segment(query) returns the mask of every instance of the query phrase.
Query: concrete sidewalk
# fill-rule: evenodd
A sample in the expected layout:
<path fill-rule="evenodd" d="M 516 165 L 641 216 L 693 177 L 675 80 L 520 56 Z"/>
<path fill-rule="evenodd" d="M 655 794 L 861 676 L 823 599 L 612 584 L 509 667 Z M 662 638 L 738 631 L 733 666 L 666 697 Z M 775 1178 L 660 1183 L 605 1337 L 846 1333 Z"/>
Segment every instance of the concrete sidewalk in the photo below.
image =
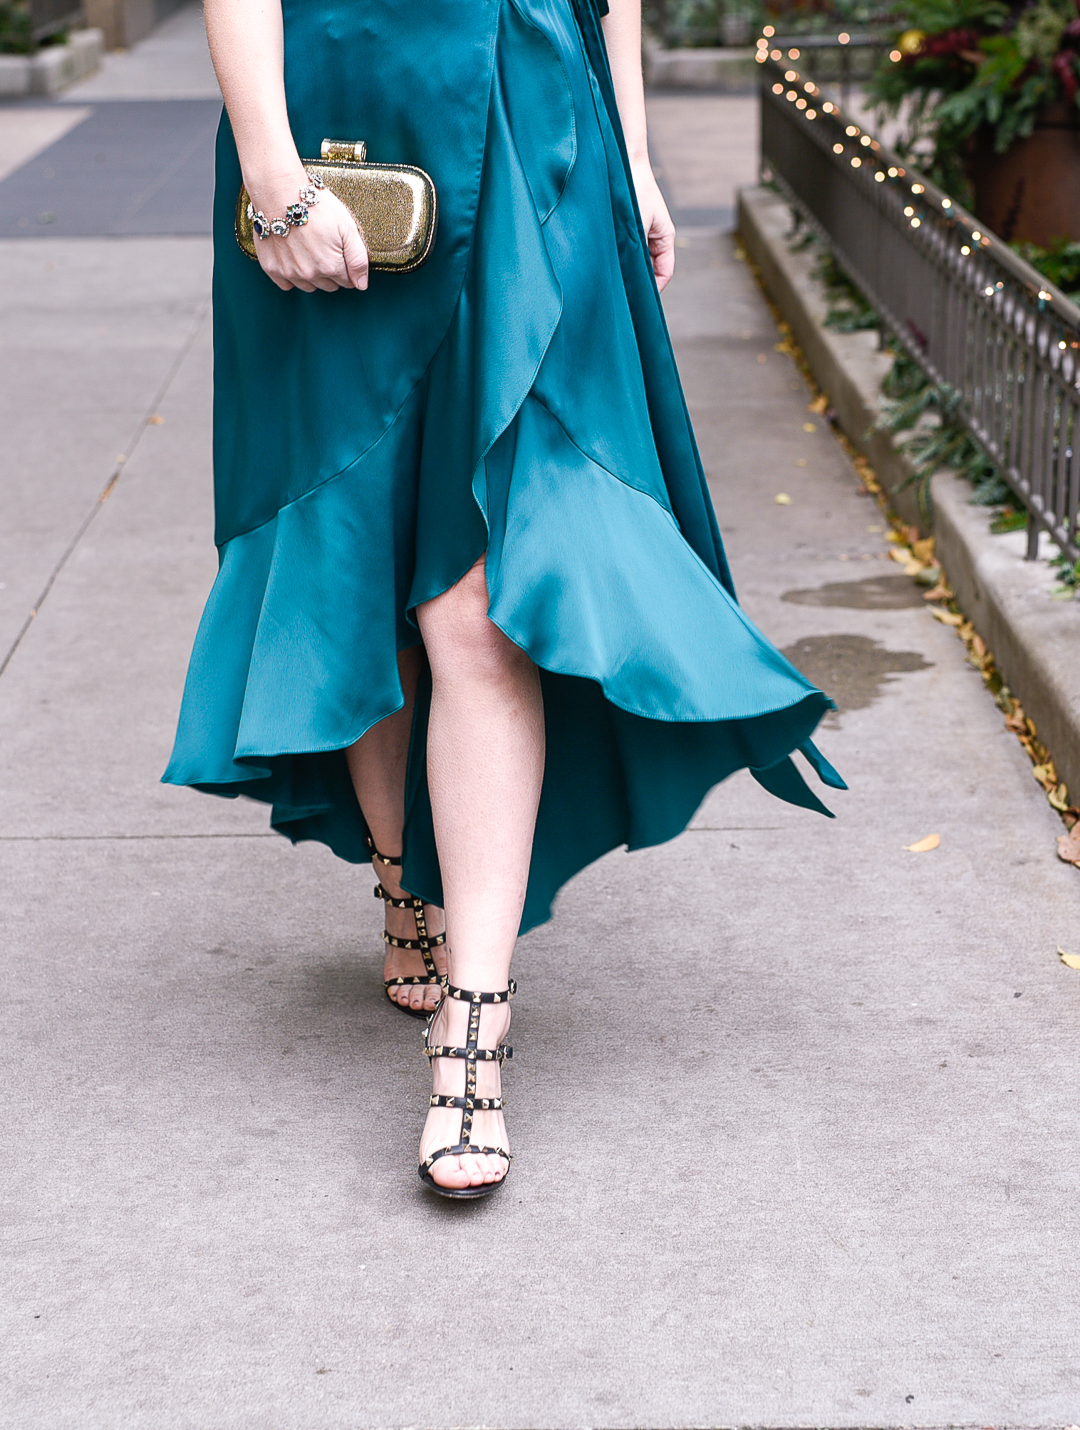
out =
<path fill-rule="evenodd" d="M 1052 855 L 1058 824 L 959 643 L 885 557 L 880 519 L 819 418 L 729 237 L 687 228 L 667 309 L 737 582 L 749 613 L 841 702 L 820 741 L 851 784 L 832 823 L 777 803 L 741 776 L 713 793 L 686 836 L 658 850 L 609 856 L 567 887 L 553 922 L 522 941 L 508 1094 L 516 1157 L 509 1187 L 491 1204 L 457 1208 L 424 1195 L 413 1162 L 427 1091 L 417 1025 L 387 1008 L 380 989 L 379 912 L 366 874 L 266 833 L 265 811 L 160 786 L 193 630 L 213 574 L 209 460 L 208 242 L 203 238 L 19 238 L 0 241 L 0 299 L 8 453 L 0 599 L 4 651 L 26 628 L 0 681 L 0 858 L 2 862 L 5 1293 L 0 1302 L 0 1426 L 36 1430 L 327 1430 L 407 1426 L 584 1427 L 1061 1425 L 1080 1420 L 1080 1356 L 1076 1342 L 1080 977 L 1056 958 L 1058 944 L 1080 953 L 1080 879 Z M 726 190 L 659 120 L 653 134 L 678 208 L 722 210 Z M 941 848 L 920 856 L 903 847 L 934 831 Z"/>

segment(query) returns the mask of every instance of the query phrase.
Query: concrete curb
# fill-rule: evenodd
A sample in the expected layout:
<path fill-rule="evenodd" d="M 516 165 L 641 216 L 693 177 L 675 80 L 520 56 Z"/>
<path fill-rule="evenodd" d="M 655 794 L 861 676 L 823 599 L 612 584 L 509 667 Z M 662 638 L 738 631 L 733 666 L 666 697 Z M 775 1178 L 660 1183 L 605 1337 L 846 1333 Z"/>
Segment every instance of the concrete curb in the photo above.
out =
<path fill-rule="evenodd" d="M 30 95 L 52 95 L 99 69 L 104 52 L 104 37 L 101 29 L 89 28 L 73 32 L 65 43 L 46 47 L 33 55 L 0 55 L 0 100 Z"/>
<path fill-rule="evenodd" d="M 935 549 L 959 603 L 994 656 L 997 666 L 1035 724 L 1074 800 L 1080 795 L 1080 602 L 1056 599 L 1054 577 L 1045 563 L 1024 561 L 1025 535 L 992 536 L 988 510 L 970 505 L 970 486 L 951 472 L 939 472 L 931 483 Z M 872 333 L 839 334 L 823 326 L 828 304 L 811 273 L 815 256 L 790 248 L 791 217 L 787 202 L 768 189 L 741 189 L 738 196 L 738 232 L 771 297 L 785 318 L 821 389 L 828 394 L 839 427 L 874 468 L 899 515 L 916 525 L 921 520 L 912 487 L 905 485 L 913 470 L 888 433 L 872 431 L 880 402 L 880 384 L 891 362 Z"/>

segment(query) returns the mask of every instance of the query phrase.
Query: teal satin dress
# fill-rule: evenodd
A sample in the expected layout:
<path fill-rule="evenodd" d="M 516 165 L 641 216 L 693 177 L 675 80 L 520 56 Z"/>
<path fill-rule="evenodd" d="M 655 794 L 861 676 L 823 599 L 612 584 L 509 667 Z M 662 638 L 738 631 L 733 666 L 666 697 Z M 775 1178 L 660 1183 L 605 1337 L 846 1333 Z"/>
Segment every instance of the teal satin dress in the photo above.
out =
<path fill-rule="evenodd" d="M 638 219 L 594 0 L 284 0 L 286 93 L 300 154 L 317 155 L 322 137 L 365 140 L 371 160 L 417 163 L 435 178 L 440 224 L 430 260 L 413 274 L 373 274 L 368 292 L 282 293 L 237 249 L 231 225 L 241 175 L 227 120 L 219 133 L 215 219 L 215 492 L 220 569 L 196 638 L 167 782 L 269 802 L 273 826 L 293 840 L 318 839 L 347 861 L 367 861 L 366 829 L 342 751 L 403 703 L 395 654 L 419 641 L 415 607 L 450 587 L 485 552 L 491 618 L 541 669 L 548 754 L 522 929 L 543 921 L 561 884 L 611 848 L 651 846 L 681 832 L 712 785 L 744 766 L 775 796 L 828 814 L 788 757 L 798 748 L 828 785 L 844 785 L 808 739 L 830 705 L 748 621 L 734 595 Z M 442 893 L 425 776 L 426 689 L 421 690 L 409 761 L 404 885 L 437 905 Z"/>

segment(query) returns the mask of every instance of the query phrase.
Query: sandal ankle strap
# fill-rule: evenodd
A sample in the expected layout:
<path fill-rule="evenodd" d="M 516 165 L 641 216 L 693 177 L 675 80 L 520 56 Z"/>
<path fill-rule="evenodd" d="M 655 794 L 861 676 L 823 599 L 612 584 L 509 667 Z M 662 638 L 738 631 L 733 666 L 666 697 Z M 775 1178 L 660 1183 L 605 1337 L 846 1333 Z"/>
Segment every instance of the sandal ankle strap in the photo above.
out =
<path fill-rule="evenodd" d="M 370 834 L 365 837 L 365 842 L 372 856 L 373 860 L 377 860 L 386 867 L 401 867 L 402 863 L 402 857 L 395 857 L 383 855 L 377 848 Z"/>
<path fill-rule="evenodd" d="M 481 992 L 464 989 L 446 982 L 446 996 L 461 1001 L 467 1001 L 479 1005 L 499 1004 L 509 1002 L 516 993 L 517 989 L 516 981 L 509 979 L 507 989 L 497 992 Z"/>

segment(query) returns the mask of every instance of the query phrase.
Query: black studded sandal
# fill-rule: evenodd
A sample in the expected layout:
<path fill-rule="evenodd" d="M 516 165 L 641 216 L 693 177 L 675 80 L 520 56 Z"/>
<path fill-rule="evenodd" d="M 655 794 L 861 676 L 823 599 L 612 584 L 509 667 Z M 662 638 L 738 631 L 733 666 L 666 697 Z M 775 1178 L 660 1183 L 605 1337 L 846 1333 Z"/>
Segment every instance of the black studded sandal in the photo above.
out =
<path fill-rule="evenodd" d="M 441 986 L 446 980 L 438 971 L 432 956 L 432 950 L 445 944 L 446 940 L 445 932 L 434 937 L 428 935 L 423 900 L 410 895 L 402 898 L 393 897 L 379 881 L 374 888 L 374 896 L 393 908 L 410 909 L 414 917 L 417 931 L 416 939 L 404 939 L 396 937 L 383 930 L 382 939 L 388 945 L 395 948 L 420 951 L 426 971 L 424 975 L 402 976 L 384 980 L 384 987 L 387 998 L 395 1008 L 413 1017 L 428 1019 L 433 1015 L 431 1009 L 413 1008 L 400 1002 L 392 996 L 391 989 L 408 986 Z M 402 859 L 383 855 L 376 848 L 372 839 L 368 837 L 367 842 L 373 862 L 377 861 L 385 867 L 401 867 Z"/>
<path fill-rule="evenodd" d="M 476 1097 L 476 1069 L 478 1060 L 501 1063 L 513 1056 L 512 1048 L 502 1044 L 491 1050 L 478 1047 L 479 1027 L 482 1006 L 509 1002 L 516 991 L 516 983 L 509 979 L 507 989 L 501 992 L 476 992 L 462 989 L 448 983 L 444 985 L 444 997 L 470 1002 L 466 1046 L 433 1045 L 428 1042 L 431 1024 L 424 1034 L 424 1050 L 429 1059 L 446 1058 L 463 1059 L 466 1065 L 465 1096 L 431 1095 L 429 1106 L 459 1109 L 463 1115 L 459 1140 L 455 1145 L 437 1149 L 420 1164 L 417 1172 L 424 1184 L 441 1196 L 456 1199 L 477 1198 L 491 1194 L 504 1184 L 508 1176 L 511 1153 L 505 1148 L 475 1145 L 470 1138 L 474 1111 L 499 1111 L 505 1107 L 503 1096 L 483 1098 Z M 431 1175 L 431 1167 L 444 1156 L 464 1154 L 497 1155 L 507 1161 L 507 1172 L 496 1182 L 458 1188 L 440 1185 Z"/>

